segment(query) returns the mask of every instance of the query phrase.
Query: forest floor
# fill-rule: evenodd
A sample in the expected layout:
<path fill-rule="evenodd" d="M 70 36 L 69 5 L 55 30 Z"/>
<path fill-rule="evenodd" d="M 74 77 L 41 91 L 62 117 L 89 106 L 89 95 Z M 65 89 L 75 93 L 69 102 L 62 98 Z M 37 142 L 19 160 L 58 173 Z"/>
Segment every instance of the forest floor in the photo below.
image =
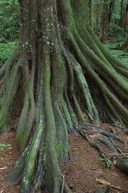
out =
<path fill-rule="evenodd" d="M 101 186 L 106 185 L 106 183 L 109 183 L 107 192 L 112 193 L 127 193 L 128 191 L 128 177 L 117 169 L 116 169 L 114 165 L 113 164 L 110 168 L 106 167 L 104 162 L 99 160 L 100 156 L 98 151 L 91 146 L 83 137 L 78 134 L 71 134 L 73 135 L 69 135 L 70 155 L 70 159 L 66 164 L 62 164 L 61 167 L 62 173 L 66 180 L 73 193 L 94 193 L 97 188 Z M 18 193 L 19 187 L 19 185 L 15 185 L 9 184 L 5 182 L 5 179 L 9 171 L 12 167 L 20 154 L 17 147 L 15 137 L 16 139 L 16 133 L 13 129 L 8 129 L 8 131 L 0 135 L 0 144 L 11 144 L 11 146 L 7 147 L 0 151 L 0 193 Z M 108 153 L 110 152 L 109 151 L 106 146 L 104 150 Z M 102 127 L 105 127 L 109 125 L 103 124 Z M 104 183 L 100 184 L 99 181 Z"/>

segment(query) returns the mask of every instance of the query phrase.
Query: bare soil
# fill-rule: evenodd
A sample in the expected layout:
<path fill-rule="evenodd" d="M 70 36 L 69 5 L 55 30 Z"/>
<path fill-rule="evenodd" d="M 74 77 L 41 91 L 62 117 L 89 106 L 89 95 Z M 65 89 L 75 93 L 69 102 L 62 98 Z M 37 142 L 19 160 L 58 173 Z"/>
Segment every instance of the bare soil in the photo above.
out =
<path fill-rule="evenodd" d="M 11 147 L 5 149 L 0 151 L 0 193 L 18 193 L 19 185 L 14 185 L 6 183 L 5 179 L 10 170 L 15 163 L 20 154 L 20 153 L 16 144 L 16 132 L 11 130 L 12 129 L 8 129 L 8 131 L 0 135 L 0 144 L 11 144 Z"/>
<path fill-rule="evenodd" d="M 73 135 L 69 135 L 69 140 L 71 151 L 70 155 L 70 159 L 66 164 L 62 164 L 61 166 L 62 172 L 63 177 L 64 175 L 64 179 L 72 190 L 73 193 L 94 193 L 97 188 L 98 187 L 106 185 L 108 182 L 108 192 L 111 193 L 127 193 L 128 191 L 128 177 L 113 166 L 111 168 L 107 168 L 104 164 L 104 162 L 98 160 L 98 158 L 100 158 L 99 152 L 90 145 L 83 137 L 78 134 L 71 134 Z M 10 129 L 9 128 L 7 132 L 0 135 L 0 144 L 11 144 L 11 147 L 5 149 L 0 151 L 0 193 L 18 193 L 19 187 L 19 185 L 14 185 L 6 183 L 5 179 L 9 171 L 12 167 L 19 156 L 20 154 L 18 148 L 16 144 L 15 135 L 16 135 L 15 131 L 14 131 Z M 103 183 L 99 183 L 99 181 L 101 182 Z"/>

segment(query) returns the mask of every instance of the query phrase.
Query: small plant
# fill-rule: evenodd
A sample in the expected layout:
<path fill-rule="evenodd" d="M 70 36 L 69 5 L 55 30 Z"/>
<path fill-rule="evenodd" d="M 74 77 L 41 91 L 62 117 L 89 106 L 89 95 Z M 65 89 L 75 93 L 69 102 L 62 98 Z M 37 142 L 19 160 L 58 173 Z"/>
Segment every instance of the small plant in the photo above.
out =
<path fill-rule="evenodd" d="M 98 158 L 99 161 L 104 161 L 105 165 L 105 166 L 109 168 L 110 167 L 112 163 L 110 159 L 106 157 L 104 158 Z"/>
<path fill-rule="evenodd" d="M 11 144 L 0 144 L 0 151 L 5 150 L 3 149 L 7 148 L 11 147 Z"/>
<path fill-rule="evenodd" d="M 0 60 L 4 62 L 10 57 L 16 47 L 18 43 L 19 42 L 15 41 L 14 42 L 0 43 Z"/>

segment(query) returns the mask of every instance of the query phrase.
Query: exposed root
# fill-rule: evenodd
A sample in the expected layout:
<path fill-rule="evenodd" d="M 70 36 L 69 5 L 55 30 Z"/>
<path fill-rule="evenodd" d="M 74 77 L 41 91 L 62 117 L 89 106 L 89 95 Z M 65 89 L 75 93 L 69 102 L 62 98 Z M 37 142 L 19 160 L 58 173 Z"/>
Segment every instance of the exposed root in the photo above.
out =
<path fill-rule="evenodd" d="M 97 110 L 92 99 L 89 89 L 87 82 L 83 73 L 82 69 L 80 65 L 75 59 L 71 53 L 69 53 L 69 56 L 74 68 L 74 69 L 78 83 L 81 90 L 82 93 L 83 91 L 83 94 L 85 101 L 88 115 L 92 121 L 97 122 L 95 123 L 99 123 L 100 122 Z"/>
<path fill-rule="evenodd" d="M 89 141 L 90 144 L 97 149 L 102 157 L 105 158 L 113 160 L 114 156 L 116 156 L 116 159 L 122 157 L 122 156 L 125 157 L 127 156 L 127 153 L 124 153 L 122 149 L 121 150 L 121 144 L 124 144 L 125 146 L 125 139 L 123 139 L 114 133 L 113 133 L 109 130 L 105 128 L 95 126 L 88 124 L 84 123 L 86 124 L 80 124 L 80 128 L 79 131 L 82 136 L 88 141 Z M 112 153 L 107 153 L 102 149 L 102 145 L 100 144 L 103 144 L 110 149 Z M 83 129 L 87 131 L 86 132 L 84 131 L 83 130 Z M 122 148 L 125 149 L 123 146 Z"/>
<path fill-rule="evenodd" d="M 12 71 L 9 73 L 13 73 L 8 77 L 7 76 L 7 80 L 4 81 L 5 83 L 4 87 L 2 89 L 1 98 L 2 96 L 1 101 L 1 106 L 0 123 L 0 132 L 4 132 L 6 130 L 9 123 L 10 118 L 10 114 L 12 105 L 13 102 L 19 85 L 20 79 L 21 75 L 20 77 L 19 68 L 19 63 L 17 63 L 12 67 Z"/>
<path fill-rule="evenodd" d="M 111 122 L 119 121 L 122 125 L 128 125 L 128 109 L 126 104 L 128 100 L 127 74 L 128 68 L 123 66 L 118 60 L 113 59 L 103 47 L 86 22 L 83 29 L 83 21 L 85 20 L 87 11 L 86 6 L 87 1 L 79 0 L 79 7 L 77 1 L 47 1 L 27 1 L 23 0 L 19 2 L 22 9 L 21 14 L 20 37 L 20 44 L 12 56 L 0 70 L 0 77 L 3 81 L 0 93 L 0 132 L 5 131 L 8 125 L 11 110 L 15 101 L 15 96 L 20 88 L 23 90 L 23 100 L 22 109 L 17 129 L 16 137 L 22 154 L 12 169 L 7 177 L 7 181 L 11 183 L 18 183 L 21 179 L 20 193 L 26 193 L 39 191 L 42 187 L 53 193 L 72 193 L 65 181 L 65 176 L 62 176 L 59 164 L 68 160 L 68 132 L 71 133 L 79 132 L 91 145 L 97 149 L 103 158 L 109 157 L 100 144 L 104 143 L 114 154 L 121 153 L 119 145 L 124 143 L 124 140 L 111 131 L 98 127 L 102 121 L 100 114 L 100 108 L 105 115 Z M 88 124 L 86 119 L 87 115 L 91 123 L 96 123 L 97 127 Z M 100 100 L 100 104 L 95 100 L 101 94 Z M 80 7 L 83 10 L 81 15 Z M 28 23 L 35 20 L 36 22 Z M 117 74 L 121 71 L 121 75 Z"/>
<path fill-rule="evenodd" d="M 35 69 L 35 64 L 33 64 L 32 67 L 32 72 L 30 75 L 29 72 L 28 65 L 22 68 L 23 80 L 23 89 L 25 94 L 24 97 L 24 102 L 22 111 L 19 122 L 17 130 L 17 134 L 16 138 L 21 150 L 22 151 L 23 151 L 26 145 L 29 138 L 30 133 L 33 125 L 34 117 L 34 111 L 35 107 L 34 100 L 34 96 L 33 89 L 34 91 Z"/>

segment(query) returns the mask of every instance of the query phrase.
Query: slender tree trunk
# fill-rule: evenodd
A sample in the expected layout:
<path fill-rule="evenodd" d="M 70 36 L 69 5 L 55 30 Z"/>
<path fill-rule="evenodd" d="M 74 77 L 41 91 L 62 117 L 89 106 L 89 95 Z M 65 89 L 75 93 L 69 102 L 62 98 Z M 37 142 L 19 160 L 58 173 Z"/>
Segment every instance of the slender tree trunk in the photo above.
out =
<path fill-rule="evenodd" d="M 63 180 L 59 164 L 68 160 L 68 133 L 79 132 L 94 146 L 88 135 L 85 133 L 80 125 L 85 124 L 86 120 L 84 114 L 88 115 L 90 121 L 99 124 L 101 120 L 114 122 L 119 121 L 121 125 L 128 124 L 128 115 L 127 104 L 128 98 L 127 75 L 128 67 L 124 65 L 110 54 L 102 45 L 92 30 L 89 25 L 89 8 L 88 10 L 89 1 L 61 0 L 63 1 L 55 0 L 27 0 L 29 1 L 22 0 L 20 3 L 20 26 L 19 45 L 11 57 L 0 70 L 0 76 L 3 81 L 0 94 L 1 100 L 0 127 L 1 132 L 5 131 L 9 122 L 11 112 L 17 99 L 16 97 L 19 90 L 21 90 L 23 97 L 19 122 L 17 126 L 17 130 L 16 139 L 22 153 L 20 157 L 8 175 L 6 181 L 14 183 L 21 181 L 20 192 L 26 193 L 31 191 L 37 192 L 43 187 L 52 193 L 58 193 L 62 192 L 67 193 L 71 192 L 67 185 Z M 99 149 L 99 146 L 95 144 L 95 148 Z"/>

